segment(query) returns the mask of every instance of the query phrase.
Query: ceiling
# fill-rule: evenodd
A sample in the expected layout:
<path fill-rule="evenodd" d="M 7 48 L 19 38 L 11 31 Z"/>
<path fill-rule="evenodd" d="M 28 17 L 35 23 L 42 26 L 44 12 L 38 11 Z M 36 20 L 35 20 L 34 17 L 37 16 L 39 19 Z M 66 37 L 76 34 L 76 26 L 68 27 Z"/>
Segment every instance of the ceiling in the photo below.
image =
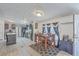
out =
<path fill-rule="evenodd" d="M 1 3 L 0 6 L 0 17 L 2 17 L 4 19 L 8 18 L 13 20 L 17 22 L 18 23 L 22 22 L 23 19 L 24 21 L 24 19 L 30 22 L 35 21 L 39 21 L 47 19 L 53 17 L 51 18 L 58 16 L 62 16 L 71 14 L 75 13 L 79 13 L 79 4 L 75 3 L 77 4 L 73 3 L 70 4 L 66 3 L 68 4 L 64 3 L 66 4 L 60 3 L 45 3 L 41 4 L 43 3 L 38 4 L 30 3 Z M 33 14 L 33 10 L 34 12 L 35 8 L 38 8 L 44 11 L 44 16 L 40 17 L 38 17 L 34 15 Z"/>

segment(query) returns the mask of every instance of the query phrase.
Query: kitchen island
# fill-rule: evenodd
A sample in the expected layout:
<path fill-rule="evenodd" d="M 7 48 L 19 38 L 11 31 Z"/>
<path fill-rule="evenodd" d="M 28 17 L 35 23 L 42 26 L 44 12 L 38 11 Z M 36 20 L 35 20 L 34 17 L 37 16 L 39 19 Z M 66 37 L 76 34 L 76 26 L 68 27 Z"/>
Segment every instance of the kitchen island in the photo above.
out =
<path fill-rule="evenodd" d="M 9 45 L 16 44 L 16 33 L 7 33 L 6 36 L 7 41 L 6 39 L 6 45 Z"/>

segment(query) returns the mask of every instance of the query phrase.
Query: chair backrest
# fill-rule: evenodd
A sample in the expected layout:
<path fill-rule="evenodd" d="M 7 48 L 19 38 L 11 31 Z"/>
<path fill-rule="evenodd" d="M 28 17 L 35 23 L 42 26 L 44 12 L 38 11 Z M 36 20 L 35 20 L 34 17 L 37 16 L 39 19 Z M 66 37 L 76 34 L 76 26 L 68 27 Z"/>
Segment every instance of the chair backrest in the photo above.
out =
<path fill-rule="evenodd" d="M 35 33 L 35 43 L 38 39 L 39 41 L 42 34 L 41 33 L 37 33 L 36 35 Z"/>
<path fill-rule="evenodd" d="M 56 40 L 55 39 L 55 34 L 51 34 L 50 36 L 49 34 L 49 39 L 52 41 Z"/>

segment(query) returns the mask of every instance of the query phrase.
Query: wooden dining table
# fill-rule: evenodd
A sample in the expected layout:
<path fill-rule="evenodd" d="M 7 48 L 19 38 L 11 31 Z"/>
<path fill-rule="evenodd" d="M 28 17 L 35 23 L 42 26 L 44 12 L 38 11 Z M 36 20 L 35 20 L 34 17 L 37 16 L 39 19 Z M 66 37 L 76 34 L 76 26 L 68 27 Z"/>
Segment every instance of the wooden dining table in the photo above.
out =
<path fill-rule="evenodd" d="M 45 49 L 47 49 L 48 44 L 47 46 L 48 41 L 48 37 L 43 35 L 42 35 L 40 40 L 45 43 L 44 44 Z"/>
<path fill-rule="evenodd" d="M 47 35 L 37 35 L 40 41 L 43 42 L 45 50 L 46 49 L 48 48 L 48 43 L 49 39 Z"/>

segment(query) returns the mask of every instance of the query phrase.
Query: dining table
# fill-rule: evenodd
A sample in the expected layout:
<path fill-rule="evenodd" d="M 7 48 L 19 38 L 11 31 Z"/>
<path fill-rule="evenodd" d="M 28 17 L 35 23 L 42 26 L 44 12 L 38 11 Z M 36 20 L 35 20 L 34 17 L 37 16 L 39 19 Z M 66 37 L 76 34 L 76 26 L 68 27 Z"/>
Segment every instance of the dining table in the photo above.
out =
<path fill-rule="evenodd" d="M 44 45 L 44 48 L 47 49 L 48 47 L 49 36 L 47 35 L 37 35 L 38 39 L 39 37 L 40 43 L 41 41 Z"/>

